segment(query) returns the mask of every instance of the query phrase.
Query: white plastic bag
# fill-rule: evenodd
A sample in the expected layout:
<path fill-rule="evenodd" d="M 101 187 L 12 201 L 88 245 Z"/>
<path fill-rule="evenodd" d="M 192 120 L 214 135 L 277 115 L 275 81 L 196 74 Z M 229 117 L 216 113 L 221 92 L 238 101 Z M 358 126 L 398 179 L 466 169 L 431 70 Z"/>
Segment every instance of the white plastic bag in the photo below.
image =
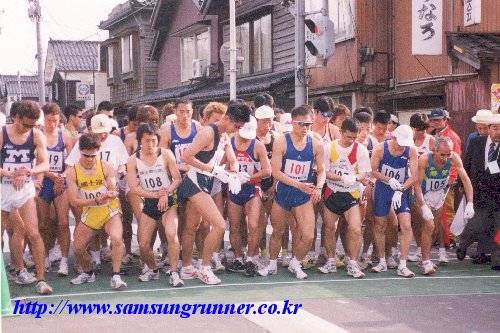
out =
<path fill-rule="evenodd" d="M 459 236 L 463 231 L 465 227 L 469 220 L 464 218 L 464 213 L 467 202 L 466 201 L 465 195 L 464 195 L 461 201 L 450 228 L 450 232 L 454 234 L 455 236 Z"/>

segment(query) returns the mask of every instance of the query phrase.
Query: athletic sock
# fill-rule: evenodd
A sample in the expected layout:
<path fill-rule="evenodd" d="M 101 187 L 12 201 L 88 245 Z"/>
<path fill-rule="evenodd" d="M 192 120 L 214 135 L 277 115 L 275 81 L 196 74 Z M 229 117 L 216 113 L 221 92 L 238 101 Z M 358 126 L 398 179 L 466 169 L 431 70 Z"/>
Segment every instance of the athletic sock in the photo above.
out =
<path fill-rule="evenodd" d="M 417 255 L 421 255 L 422 253 L 421 247 L 417 247 L 416 255 L 417 253 Z"/>
<path fill-rule="evenodd" d="M 294 266 L 300 265 L 300 261 L 298 261 L 298 260 L 294 255 L 289 264 L 289 266 L 295 267 Z"/>
<path fill-rule="evenodd" d="M 382 264 L 386 265 L 387 263 L 386 264 L 386 259 L 384 256 L 383 258 L 379 258 L 380 265 L 381 264 Z"/>
<path fill-rule="evenodd" d="M 287 255 L 288 253 L 288 249 L 283 248 L 282 251 L 282 255 Z"/>
<path fill-rule="evenodd" d="M 402 268 L 406 267 L 406 260 L 400 260 L 399 268 Z"/>
<path fill-rule="evenodd" d="M 269 267 L 269 268 L 273 270 L 277 270 L 277 260 L 270 260 Z"/>
<path fill-rule="evenodd" d="M 351 265 L 356 265 L 357 261 L 356 263 L 356 260 L 353 260 L 351 259 L 347 262 Z"/>
<path fill-rule="evenodd" d="M 430 258 L 429 260 L 426 260 L 421 263 L 424 265 L 426 265 L 431 263 L 431 262 Z"/>
<path fill-rule="evenodd" d="M 252 262 L 253 260 L 253 256 L 247 256 L 246 261 L 248 262 Z"/>
<path fill-rule="evenodd" d="M 261 255 L 267 255 L 268 253 L 267 249 L 263 249 L 259 252 L 261 252 Z"/>
<path fill-rule="evenodd" d="M 446 254 L 446 249 L 444 248 L 439 248 L 439 254 Z"/>

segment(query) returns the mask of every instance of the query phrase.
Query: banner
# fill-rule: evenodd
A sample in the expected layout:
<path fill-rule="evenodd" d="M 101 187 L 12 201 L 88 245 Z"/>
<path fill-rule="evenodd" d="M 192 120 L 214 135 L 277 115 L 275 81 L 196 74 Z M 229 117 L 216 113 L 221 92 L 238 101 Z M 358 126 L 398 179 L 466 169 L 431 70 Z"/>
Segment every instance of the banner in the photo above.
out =
<path fill-rule="evenodd" d="M 91 100 L 91 87 L 89 83 L 79 82 L 77 82 L 76 85 L 76 100 L 78 101 L 87 100 Z"/>
<path fill-rule="evenodd" d="M 465 27 L 482 22 L 481 21 L 481 0 L 464 0 L 464 27 Z"/>
<path fill-rule="evenodd" d="M 500 113 L 500 109 L 499 111 L 500 105 L 500 83 L 495 83 L 497 84 L 492 84 L 491 89 L 491 111 L 494 113 Z"/>
<path fill-rule="evenodd" d="M 443 5 L 442 0 L 412 0 L 412 55 L 442 55 L 443 33 L 442 27 L 443 19 Z"/>

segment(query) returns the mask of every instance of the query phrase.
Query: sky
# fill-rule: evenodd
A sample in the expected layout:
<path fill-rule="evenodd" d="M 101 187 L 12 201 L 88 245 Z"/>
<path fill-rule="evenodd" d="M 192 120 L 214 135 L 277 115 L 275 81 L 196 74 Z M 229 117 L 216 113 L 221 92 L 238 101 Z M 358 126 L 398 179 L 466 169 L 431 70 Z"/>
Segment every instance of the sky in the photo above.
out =
<path fill-rule="evenodd" d="M 41 27 L 42 33 L 44 60 L 49 38 L 61 40 L 106 40 L 109 32 L 100 30 L 97 26 L 99 22 L 106 19 L 112 8 L 127 0 L 39 0 L 42 10 L 42 23 Z M 0 0 L 0 74 L 15 74 L 19 71 L 25 75 L 37 74 L 36 50 L 36 29 L 35 24 L 28 16 L 28 0 Z"/>

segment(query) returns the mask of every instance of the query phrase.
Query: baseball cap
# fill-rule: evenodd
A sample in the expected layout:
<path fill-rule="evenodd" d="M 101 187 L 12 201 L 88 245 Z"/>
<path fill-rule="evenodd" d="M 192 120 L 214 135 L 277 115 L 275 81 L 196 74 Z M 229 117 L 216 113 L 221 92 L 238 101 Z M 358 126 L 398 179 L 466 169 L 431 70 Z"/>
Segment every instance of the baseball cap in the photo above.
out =
<path fill-rule="evenodd" d="M 397 143 L 401 146 L 412 146 L 414 145 L 413 136 L 413 131 L 409 125 L 402 125 L 398 127 L 392 132 L 392 136 L 396 138 Z"/>
<path fill-rule="evenodd" d="M 253 116 L 250 116 L 250 121 L 244 124 L 244 126 L 239 129 L 239 135 L 243 138 L 251 140 L 256 138 L 257 121 L 256 120 Z"/>
<path fill-rule="evenodd" d="M 500 124 L 500 114 L 491 114 L 489 118 L 488 119 L 487 124 L 490 125 L 495 125 Z"/>
<path fill-rule="evenodd" d="M 93 116 L 91 120 L 91 126 L 92 132 L 97 134 L 102 133 L 109 133 L 111 132 L 112 126 L 111 122 L 107 115 L 103 114 L 99 114 L 94 116 Z"/>
<path fill-rule="evenodd" d="M 441 108 L 437 108 L 439 109 L 433 109 L 429 117 L 430 120 L 435 120 L 439 119 L 448 118 L 445 110 Z"/>
<path fill-rule="evenodd" d="M 291 132 L 293 128 L 292 124 L 292 120 L 291 113 L 285 113 L 281 115 L 280 119 L 280 123 L 282 127 L 282 129 L 284 133 Z"/>
<path fill-rule="evenodd" d="M 261 106 L 255 110 L 255 117 L 256 119 L 260 119 L 275 118 L 274 110 L 270 107 L 266 105 L 262 105 L 264 106 Z"/>
<path fill-rule="evenodd" d="M 397 124 L 399 124 L 399 120 L 397 116 L 393 114 L 391 114 L 390 117 L 391 121 Z"/>
<path fill-rule="evenodd" d="M 490 110 L 486 109 L 482 109 L 477 111 L 475 116 L 473 118 L 472 116 L 472 121 L 476 123 L 482 124 L 486 124 L 492 114 L 492 113 Z"/>

